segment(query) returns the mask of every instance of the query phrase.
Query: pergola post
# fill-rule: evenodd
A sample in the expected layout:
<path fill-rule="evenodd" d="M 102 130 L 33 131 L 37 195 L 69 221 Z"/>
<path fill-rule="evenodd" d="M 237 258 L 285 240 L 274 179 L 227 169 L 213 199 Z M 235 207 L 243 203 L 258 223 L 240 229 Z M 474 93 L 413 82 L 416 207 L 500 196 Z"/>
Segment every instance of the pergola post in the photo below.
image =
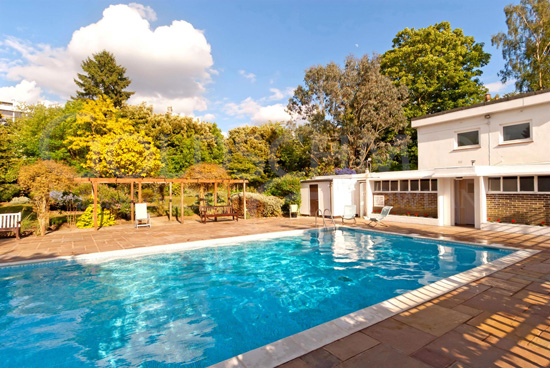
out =
<path fill-rule="evenodd" d="M 243 212 L 244 220 L 246 220 L 247 211 L 246 206 L 246 181 L 243 181 Z"/>
<path fill-rule="evenodd" d="M 216 181 L 214 184 L 214 206 L 218 205 L 217 204 L 217 192 L 218 184 Z"/>
<path fill-rule="evenodd" d="M 134 223 L 134 215 L 135 217 L 134 210 L 134 183 L 132 180 L 131 185 L 131 218 L 131 222 Z"/>
<path fill-rule="evenodd" d="M 172 221 L 172 182 L 170 182 L 169 185 L 169 221 Z"/>
<path fill-rule="evenodd" d="M 184 189 L 183 182 L 181 182 L 180 185 L 181 185 L 180 190 L 181 197 L 180 198 L 180 210 L 181 224 L 185 223 L 184 222 Z"/>
<path fill-rule="evenodd" d="M 93 199 L 94 203 L 93 210 L 93 221 L 94 227 L 97 231 L 98 228 L 97 219 L 97 203 L 98 189 L 98 185 L 97 181 L 93 181 L 92 183 Z"/>
<path fill-rule="evenodd" d="M 142 203 L 142 185 L 141 180 L 138 184 L 138 203 Z"/>
<path fill-rule="evenodd" d="M 229 205 L 231 204 L 230 197 L 231 185 L 229 179 L 227 182 L 227 204 Z"/>

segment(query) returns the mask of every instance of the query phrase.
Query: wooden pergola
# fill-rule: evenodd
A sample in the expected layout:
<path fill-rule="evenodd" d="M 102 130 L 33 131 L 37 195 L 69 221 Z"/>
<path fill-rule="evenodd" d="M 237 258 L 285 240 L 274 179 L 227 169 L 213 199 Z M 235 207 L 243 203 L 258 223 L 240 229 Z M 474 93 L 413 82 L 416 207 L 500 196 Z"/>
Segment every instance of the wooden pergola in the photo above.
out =
<path fill-rule="evenodd" d="M 98 184 L 130 184 L 131 198 L 131 221 L 134 222 L 134 201 L 135 183 L 138 187 L 138 203 L 142 203 L 142 184 L 169 184 L 169 221 L 172 221 L 172 185 L 175 183 L 181 183 L 180 189 L 181 223 L 184 224 L 183 216 L 185 204 L 184 203 L 184 184 L 203 184 L 207 185 L 214 184 L 214 205 L 217 205 L 218 195 L 217 196 L 218 184 L 227 185 L 227 189 L 228 203 L 230 198 L 230 189 L 231 185 L 235 185 L 242 184 L 243 190 L 243 216 L 246 221 L 246 185 L 249 180 L 241 179 L 190 179 L 176 178 L 172 179 L 166 178 L 88 178 L 78 177 L 73 179 L 80 183 L 92 183 L 92 188 L 94 205 L 93 208 L 93 216 L 94 226 L 96 230 L 98 229 L 97 216 L 98 188 Z"/>

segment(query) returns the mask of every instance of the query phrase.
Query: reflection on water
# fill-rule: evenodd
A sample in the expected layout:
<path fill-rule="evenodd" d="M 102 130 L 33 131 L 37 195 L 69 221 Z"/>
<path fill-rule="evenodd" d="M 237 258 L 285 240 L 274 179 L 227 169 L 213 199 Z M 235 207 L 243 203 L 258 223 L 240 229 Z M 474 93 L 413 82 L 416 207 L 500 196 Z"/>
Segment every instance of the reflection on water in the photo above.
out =
<path fill-rule="evenodd" d="M 346 230 L 307 233 L 302 237 L 290 237 L 245 243 L 231 247 L 208 248 L 184 252 L 110 261 L 94 265 L 32 266 L 0 270 L 0 360 L 4 367 L 131 367 L 140 365 L 201 367 L 209 365 L 438 280 L 499 258 L 508 252 L 456 245 L 440 242 Z"/>

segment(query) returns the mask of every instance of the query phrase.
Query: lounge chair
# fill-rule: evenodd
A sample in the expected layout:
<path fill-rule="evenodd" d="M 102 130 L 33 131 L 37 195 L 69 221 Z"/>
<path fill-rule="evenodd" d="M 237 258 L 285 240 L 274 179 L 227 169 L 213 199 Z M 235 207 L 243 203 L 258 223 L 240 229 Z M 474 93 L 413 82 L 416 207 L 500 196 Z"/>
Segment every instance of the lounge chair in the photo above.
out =
<path fill-rule="evenodd" d="M 384 226 L 389 226 L 381 222 L 387 217 L 393 207 L 391 206 L 385 206 L 381 211 L 381 212 L 378 216 L 372 217 L 366 217 L 365 215 L 364 220 L 369 221 L 369 225 L 373 223 L 374 221 L 374 226 L 380 224 Z"/>
<path fill-rule="evenodd" d="M 356 205 L 348 205 L 344 206 L 344 213 L 342 217 L 342 222 L 344 225 L 344 220 L 353 220 L 355 224 L 356 222 Z"/>
<path fill-rule="evenodd" d="M 299 216 L 298 205 L 296 204 L 290 204 L 289 207 L 289 217 L 292 218 L 292 214 L 295 213 L 297 219 Z"/>
<path fill-rule="evenodd" d="M 150 216 L 147 211 L 147 204 L 145 203 L 136 203 L 135 206 L 135 214 L 136 228 L 147 226 L 151 227 L 151 223 Z"/>

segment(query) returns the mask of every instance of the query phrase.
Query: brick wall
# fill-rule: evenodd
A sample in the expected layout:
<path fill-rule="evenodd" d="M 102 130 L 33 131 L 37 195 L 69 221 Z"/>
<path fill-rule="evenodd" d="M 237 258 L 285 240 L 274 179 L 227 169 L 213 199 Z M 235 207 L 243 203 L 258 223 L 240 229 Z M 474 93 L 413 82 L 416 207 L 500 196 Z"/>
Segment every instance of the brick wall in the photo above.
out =
<path fill-rule="evenodd" d="M 425 214 L 427 214 L 427 217 L 437 218 L 437 193 L 405 193 L 401 192 L 397 193 L 377 193 L 374 195 L 384 195 L 385 201 L 384 200 L 386 206 L 394 206 L 390 214 L 401 215 L 406 215 L 408 212 L 412 217 L 417 212 L 419 217 L 426 217 Z M 374 210 L 378 212 L 383 208 L 374 206 Z"/>
<path fill-rule="evenodd" d="M 547 225 L 550 221 L 550 194 L 503 193 L 494 194 L 487 194 L 487 218 L 495 222 L 499 219 L 503 222 L 510 223 L 515 219 L 515 223 L 522 224 L 539 225 L 544 221 Z"/>

